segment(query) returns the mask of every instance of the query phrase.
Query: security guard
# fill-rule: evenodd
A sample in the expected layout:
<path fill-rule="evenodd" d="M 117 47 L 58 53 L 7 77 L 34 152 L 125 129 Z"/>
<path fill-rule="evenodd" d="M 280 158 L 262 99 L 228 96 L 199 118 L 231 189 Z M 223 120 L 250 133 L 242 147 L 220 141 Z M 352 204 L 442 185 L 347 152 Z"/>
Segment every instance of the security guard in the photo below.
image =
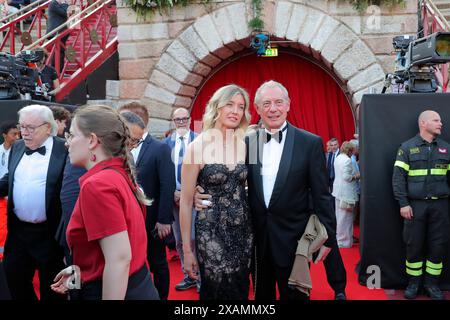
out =
<path fill-rule="evenodd" d="M 449 227 L 449 206 L 448 202 L 449 190 L 449 179 L 450 145 L 437 137 L 441 134 L 442 122 L 438 113 L 429 110 L 421 113 L 418 120 L 419 134 L 401 145 L 394 165 L 393 180 L 393 187 L 394 195 L 400 206 L 400 213 L 404 220 L 403 236 L 406 246 L 406 272 L 409 278 L 409 282 L 404 294 L 405 298 L 412 299 L 416 297 L 421 286 L 424 271 L 424 287 L 426 294 L 434 300 L 443 300 L 444 296 L 439 288 L 439 278 L 443 268 L 443 258 L 447 250 Z"/>

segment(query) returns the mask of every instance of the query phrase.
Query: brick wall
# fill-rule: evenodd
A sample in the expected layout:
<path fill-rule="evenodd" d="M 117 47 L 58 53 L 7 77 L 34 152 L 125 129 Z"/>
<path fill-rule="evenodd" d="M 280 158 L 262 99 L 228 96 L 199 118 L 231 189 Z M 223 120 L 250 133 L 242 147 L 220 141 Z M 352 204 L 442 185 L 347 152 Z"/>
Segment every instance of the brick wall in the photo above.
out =
<path fill-rule="evenodd" d="M 175 7 L 162 16 L 157 12 L 147 21 L 138 20 L 134 12 L 119 2 L 118 7 L 119 71 L 120 81 L 109 81 L 107 85 L 107 98 L 115 101 L 116 105 L 135 100 L 148 105 L 151 113 L 150 130 L 153 134 L 160 135 L 169 128 L 170 111 L 176 107 L 190 107 L 200 85 L 219 63 L 246 48 L 251 31 L 246 24 L 252 18 L 251 1 L 213 1 L 208 4 L 195 3 L 185 7 Z M 341 79 L 352 98 L 352 107 L 355 114 L 363 94 L 374 88 L 380 93 L 385 72 L 393 71 L 392 37 L 402 34 L 415 34 L 417 30 L 417 0 L 408 0 L 405 7 L 386 8 L 370 7 L 367 13 L 361 15 L 344 0 L 293 0 L 289 1 L 265 1 L 263 15 L 266 30 L 276 37 L 294 41 L 286 45 L 303 51 L 322 61 Z"/>

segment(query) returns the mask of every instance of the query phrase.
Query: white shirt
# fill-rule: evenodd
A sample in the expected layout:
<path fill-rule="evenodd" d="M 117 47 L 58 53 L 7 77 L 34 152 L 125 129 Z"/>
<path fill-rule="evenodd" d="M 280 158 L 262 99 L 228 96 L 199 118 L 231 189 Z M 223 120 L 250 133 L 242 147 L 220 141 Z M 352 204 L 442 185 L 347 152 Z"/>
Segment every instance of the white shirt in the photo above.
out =
<path fill-rule="evenodd" d="M 39 223 L 47 220 L 46 213 L 46 185 L 48 169 L 53 145 L 53 137 L 50 136 L 41 146 L 46 146 L 46 152 L 44 156 L 36 152 L 30 155 L 24 154 L 15 170 L 13 188 L 14 211 L 17 217 L 22 221 L 33 223 Z"/>
<path fill-rule="evenodd" d="M 271 139 L 268 143 L 265 143 L 263 150 L 262 162 L 262 166 L 261 171 L 263 187 L 264 197 L 266 207 L 268 207 L 270 202 L 279 167 L 284 146 L 286 138 L 287 131 L 283 131 L 283 137 L 280 144 L 275 139 Z M 282 130 L 287 125 L 286 121 L 281 128 Z M 270 133 L 269 131 L 265 130 L 265 132 Z"/>
<path fill-rule="evenodd" d="M 143 144 L 143 142 L 146 138 L 148 134 L 148 132 L 146 132 L 143 134 L 142 141 L 138 147 L 131 150 L 131 153 L 134 159 L 135 164 L 136 166 L 137 162 L 140 151 Z"/>
<path fill-rule="evenodd" d="M 175 141 L 175 146 L 173 150 L 173 157 L 175 168 L 175 180 L 177 184 L 177 190 L 179 190 L 182 188 L 179 188 L 178 183 L 178 169 L 177 171 L 179 161 L 183 161 L 179 159 L 179 154 L 181 147 L 181 143 L 185 144 L 184 145 L 184 152 L 186 152 L 187 145 L 189 144 L 190 131 L 187 131 L 183 136 L 183 140 L 180 139 L 181 135 L 180 136 L 177 132 L 175 135 L 176 140 Z"/>
<path fill-rule="evenodd" d="M 2 178 L 8 171 L 8 166 L 9 152 L 10 154 L 11 146 L 7 151 L 4 147 L 4 144 L 0 145 L 0 178 Z"/>

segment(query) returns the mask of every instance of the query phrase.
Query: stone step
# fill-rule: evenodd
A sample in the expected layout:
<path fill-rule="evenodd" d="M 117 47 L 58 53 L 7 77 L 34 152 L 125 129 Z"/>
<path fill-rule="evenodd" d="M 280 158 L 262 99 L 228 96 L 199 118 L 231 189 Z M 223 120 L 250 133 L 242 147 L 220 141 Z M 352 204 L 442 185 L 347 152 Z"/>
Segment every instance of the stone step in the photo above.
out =
<path fill-rule="evenodd" d="M 447 21 L 448 22 L 450 18 L 450 6 L 449 8 L 440 10 L 441 13 Z"/>
<path fill-rule="evenodd" d="M 434 0 L 433 2 L 436 6 L 439 9 L 443 9 L 450 8 L 450 1 L 448 0 Z"/>

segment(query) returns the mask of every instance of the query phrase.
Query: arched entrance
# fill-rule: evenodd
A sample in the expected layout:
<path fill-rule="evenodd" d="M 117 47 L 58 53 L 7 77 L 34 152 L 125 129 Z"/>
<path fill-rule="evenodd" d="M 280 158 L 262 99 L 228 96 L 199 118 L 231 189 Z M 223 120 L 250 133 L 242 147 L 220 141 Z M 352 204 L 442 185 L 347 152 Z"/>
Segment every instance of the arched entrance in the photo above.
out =
<path fill-rule="evenodd" d="M 355 120 L 349 100 L 337 80 L 325 68 L 301 55 L 292 51 L 280 50 L 279 56 L 271 58 L 258 57 L 252 52 L 242 54 L 216 68 L 204 82 L 193 102 L 191 112 L 193 122 L 201 120 L 206 104 L 214 92 L 219 88 L 227 84 L 234 83 L 243 87 L 248 90 L 251 102 L 253 99 L 257 88 L 265 81 L 272 79 L 282 83 L 288 90 L 291 100 L 291 107 L 288 117 L 288 121 L 295 126 L 312 132 L 322 137 L 325 142 L 332 137 L 336 137 L 341 141 L 352 139 L 355 132 Z M 259 118 L 252 101 L 251 107 L 252 123 L 256 123 Z"/>

